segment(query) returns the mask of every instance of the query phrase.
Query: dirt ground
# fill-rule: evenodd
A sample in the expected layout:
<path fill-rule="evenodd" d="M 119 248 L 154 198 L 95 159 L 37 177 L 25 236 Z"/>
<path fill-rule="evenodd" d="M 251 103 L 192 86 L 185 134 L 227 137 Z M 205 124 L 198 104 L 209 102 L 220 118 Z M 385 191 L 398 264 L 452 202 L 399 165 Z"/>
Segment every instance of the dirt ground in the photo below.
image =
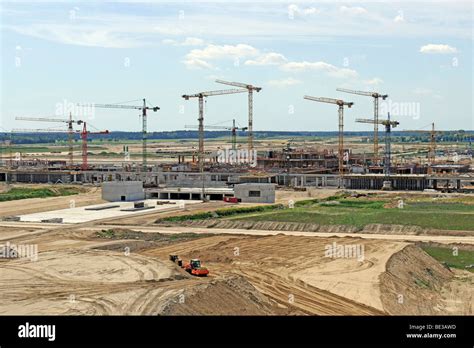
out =
<path fill-rule="evenodd" d="M 0 235 L 0 243 L 37 244 L 39 252 L 38 260 L 22 259 L 0 259 L 0 314 L 80 314 L 101 315 L 105 314 L 176 315 L 365 315 L 401 314 L 472 314 L 472 274 L 454 275 L 410 242 L 345 237 L 317 236 L 219 234 L 215 235 L 199 234 L 184 238 L 152 232 L 140 233 L 128 232 L 116 238 L 99 238 L 97 226 L 64 229 L 55 227 L 49 230 L 23 230 L 11 228 Z M 200 258 L 211 273 L 207 278 L 192 277 L 168 259 L 168 254 L 177 254 L 184 259 Z M 332 258 L 325 254 L 327 247 L 334 246 L 363 246 L 363 258 L 346 257 Z M 433 270 L 431 282 L 438 287 L 429 291 L 403 278 L 403 274 L 421 274 L 428 268 Z M 401 291 L 411 303 L 409 307 L 396 310 L 389 304 Z M 432 309 L 425 299 L 437 297 Z"/>
<path fill-rule="evenodd" d="M 28 214 L 46 211 L 49 211 L 69 208 L 71 200 L 74 200 L 75 207 L 104 203 L 101 197 L 101 188 L 92 186 L 90 187 L 82 186 L 84 192 L 76 195 L 54 197 L 38 198 L 32 198 L 25 200 L 17 200 L 2 202 L 0 202 L 0 217 L 7 216 Z M 0 184 L 0 190 L 6 190 L 6 184 Z M 30 187 L 41 186 L 39 185 L 27 185 Z"/>
<path fill-rule="evenodd" d="M 0 244 L 11 243 L 36 246 L 39 252 L 37 262 L 27 258 L 0 258 L 0 315 L 32 314 L 45 315 L 69 314 L 76 315 L 322 315 L 474 314 L 474 276 L 470 272 L 447 269 L 416 246 L 416 242 L 461 243 L 474 245 L 474 237 L 470 235 L 421 235 L 398 233 L 344 233 L 337 231 L 326 232 L 262 230 L 227 228 L 208 228 L 204 226 L 161 226 L 154 223 L 160 217 L 206 211 L 232 206 L 221 202 L 211 202 L 203 204 L 189 205 L 184 212 L 148 212 L 141 215 L 66 225 L 55 224 L 0 222 Z M 100 188 L 88 187 L 87 192 L 72 196 L 25 200 L 0 203 L 0 217 L 66 208 L 73 196 L 77 206 L 101 203 Z M 182 259 L 199 258 L 211 272 L 209 278 L 192 277 L 168 259 L 169 254 L 178 254 Z M 308 192 L 278 191 L 277 202 L 286 204 L 290 200 L 328 197 L 336 191 L 316 189 Z M 328 250 L 340 247 L 348 251 L 355 247 L 361 254 L 330 257 Z M 110 231 L 124 231 L 107 237 Z"/>

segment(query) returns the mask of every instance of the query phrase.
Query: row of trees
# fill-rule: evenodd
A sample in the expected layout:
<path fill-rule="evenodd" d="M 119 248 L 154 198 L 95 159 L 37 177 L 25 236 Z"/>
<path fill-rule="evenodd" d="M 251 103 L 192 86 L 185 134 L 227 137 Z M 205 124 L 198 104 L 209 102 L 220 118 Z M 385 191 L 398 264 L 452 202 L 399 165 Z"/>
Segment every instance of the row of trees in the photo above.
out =
<path fill-rule="evenodd" d="M 16 144 L 28 144 L 51 143 L 64 142 L 68 140 L 68 133 L 0 133 L 0 141 L 10 140 Z M 298 132 L 282 131 L 255 131 L 254 136 L 258 139 L 277 137 L 306 137 L 310 138 L 323 137 L 336 137 L 338 132 L 310 132 L 302 131 Z M 198 131 L 179 130 L 176 131 L 152 132 L 148 134 L 148 139 L 157 140 L 198 139 Z M 108 135 L 90 134 L 87 139 L 102 141 L 115 141 L 117 142 L 129 140 L 142 140 L 142 132 L 112 132 Z M 453 132 L 438 134 L 437 141 L 454 142 L 470 142 L 474 135 L 474 131 L 453 131 Z M 431 136 L 427 133 L 421 134 L 406 133 L 401 131 L 392 133 L 392 137 L 403 142 L 428 142 Z M 205 138 L 210 139 L 230 137 L 230 131 L 205 131 Z M 373 132 L 344 132 L 345 136 L 350 137 L 373 137 Z M 80 142 L 80 134 L 74 134 L 74 139 Z M 238 136 L 246 136 L 246 132 L 240 132 Z"/>

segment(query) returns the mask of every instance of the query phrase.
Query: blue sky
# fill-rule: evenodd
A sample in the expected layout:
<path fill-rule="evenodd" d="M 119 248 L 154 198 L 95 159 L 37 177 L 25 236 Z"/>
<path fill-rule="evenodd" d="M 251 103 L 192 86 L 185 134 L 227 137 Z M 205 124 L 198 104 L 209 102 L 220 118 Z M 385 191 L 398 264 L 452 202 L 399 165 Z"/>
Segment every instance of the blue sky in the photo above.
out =
<path fill-rule="evenodd" d="M 345 130 L 371 130 L 367 125 L 355 123 L 356 118 L 373 116 L 372 98 L 336 92 L 337 87 L 386 93 L 390 96 L 384 110 L 391 110 L 392 118 L 400 120 L 400 129 L 425 129 L 433 121 L 438 129 L 474 129 L 472 64 L 473 8 L 470 1 L 429 2 L 341 1 L 291 2 L 279 1 L 201 2 L 177 1 L 47 2 L 2 2 L 1 7 L 1 110 L 0 127 L 7 130 L 14 128 L 48 128 L 54 124 L 15 121 L 15 116 L 58 117 L 63 105 L 79 103 L 115 103 L 145 98 L 162 109 L 149 117 L 149 131 L 183 129 L 184 124 L 197 124 L 197 100 L 182 100 L 181 94 L 228 88 L 213 82 L 216 78 L 253 84 L 264 88 L 254 98 L 254 130 L 299 130 L 324 131 L 337 130 L 337 110 L 335 106 L 303 100 L 304 95 L 342 98 L 356 104 L 345 112 Z M 205 124 L 229 124 L 232 117 L 245 126 L 247 118 L 246 93 L 207 98 Z M 131 110 L 96 109 L 94 115 L 83 116 L 78 108 L 74 117 L 85 119 L 99 129 L 140 131 L 138 112 Z"/>

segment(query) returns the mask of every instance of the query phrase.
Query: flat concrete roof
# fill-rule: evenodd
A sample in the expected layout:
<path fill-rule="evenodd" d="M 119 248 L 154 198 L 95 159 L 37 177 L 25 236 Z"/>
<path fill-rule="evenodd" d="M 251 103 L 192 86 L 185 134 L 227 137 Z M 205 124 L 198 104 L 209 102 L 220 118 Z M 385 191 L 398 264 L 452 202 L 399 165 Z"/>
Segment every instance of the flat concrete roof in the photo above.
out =
<path fill-rule="evenodd" d="M 31 214 L 20 215 L 20 221 L 29 222 L 41 222 L 41 220 L 58 218 L 62 218 L 64 223 L 69 224 L 80 223 L 107 218 L 120 217 L 126 217 L 147 212 L 155 212 L 179 209 L 179 203 L 158 205 L 156 203 L 159 199 L 144 200 L 145 204 L 154 207 L 153 209 L 132 211 L 123 211 L 120 209 L 133 208 L 134 206 L 134 202 L 110 202 L 102 204 L 79 207 Z M 110 206 L 111 205 L 117 205 L 117 207 L 103 210 L 86 210 L 86 208 L 106 206 Z M 184 204 L 196 204 L 201 203 L 201 201 L 195 200 L 186 200 Z"/>
<path fill-rule="evenodd" d="M 184 193 L 182 194 L 191 193 L 199 193 L 199 195 L 202 191 L 202 187 L 184 187 L 180 188 L 174 187 L 170 187 L 168 188 L 156 188 L 146 189 L 146 192 L 171 193 Z M 229 188 L 225 187 L 221 188 L 210 187 L 206 187 L 204 191 L 208 194 L 233 194 L 234 190 L 233 188 Z"/>

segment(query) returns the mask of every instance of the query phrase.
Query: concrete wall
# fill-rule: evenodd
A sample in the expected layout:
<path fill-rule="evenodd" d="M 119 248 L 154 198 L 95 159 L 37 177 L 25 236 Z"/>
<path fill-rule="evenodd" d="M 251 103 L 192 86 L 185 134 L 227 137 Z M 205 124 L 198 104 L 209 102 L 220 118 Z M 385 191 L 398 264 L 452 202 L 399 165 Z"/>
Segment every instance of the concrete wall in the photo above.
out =
<path fill-rule="evenodd" d="M 112 181 L 102 183 L 102 199 L 113 202 L 118 201 L 131 201 L 142 200 L 145 198 L 145 194 L 142 181 Z"/>
<path fill-rule="evenodd" d="M 239 198 L 242 202 L 255 203 L 275 203 L 275 184 L 255 183 L 245 183 L 243 184 L 238 184 L 234 186 L 234 191 L 235 197 Z M 259 192 L 259 197 L 250 195 L 252 192 L 256 193 Z"/>

